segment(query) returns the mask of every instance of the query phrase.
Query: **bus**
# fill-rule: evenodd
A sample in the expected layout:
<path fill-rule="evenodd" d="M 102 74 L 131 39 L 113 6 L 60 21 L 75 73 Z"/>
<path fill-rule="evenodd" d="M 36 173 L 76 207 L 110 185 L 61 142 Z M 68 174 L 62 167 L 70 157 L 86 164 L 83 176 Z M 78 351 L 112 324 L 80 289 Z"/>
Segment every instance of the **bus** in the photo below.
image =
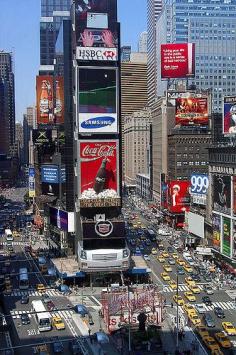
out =
<path fill-rule="evenodd" d="M 13 237 L 12 231 L 9 229 L 5 229 L 5 234 L 7 242 L 8 241 L 13 241 L 14 238 Z"/>
<path fill-rule="evenodd" d="M 20 268 L 19 271 L 19 289 L 20 289 L 24 290 L 29 288 L 29 281 L 28 272 L 27 268 Z"/>
<path fill-rule="evenodd" d="M 35 317 L 38 324 L 38 330 L 41 332 L 46 331 L 50 331 L 52 326 L 51 325 L 51 316 L 50 314 L 46 309 L 42 301 L 40 300 L 33 300 L 31 304 L 32 306 L 32 312 L 36 313 L 35 314 Z"/>

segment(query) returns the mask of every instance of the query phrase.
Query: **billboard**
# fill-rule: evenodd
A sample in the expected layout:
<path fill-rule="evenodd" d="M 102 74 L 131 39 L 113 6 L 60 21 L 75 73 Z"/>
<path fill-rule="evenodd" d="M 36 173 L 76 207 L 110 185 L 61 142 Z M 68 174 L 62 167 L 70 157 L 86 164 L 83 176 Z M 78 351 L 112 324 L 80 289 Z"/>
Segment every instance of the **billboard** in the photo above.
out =
<path fill-rule="evenodd" d="M 69 232 L 73 232 L 75 231 L 74 222 L 74 213 L 65 211 L 63 210 L 52 207 L 51 208 L 50 206 L 49 211 L 50 224 L 55 226 L 59 229 Z"/>
<path fill-rule="evenodd" d="M 35 197 L 35 171 L 34 167 L 29 167 L 29 182 L 28 180 L 29 186 L 29 197 L 31 198 Z"/>
<path fill-rule="evenodd" d="M 232 256 L 235 260 L 236 258 L 236 222 L 234 219 L 233 224 L 233 254 Z"/>
<path fill-rule="evenodd" d="M 91 221 L 84 221 L 84 219 L 82 224 L 83 234 L 83 238 L 86 239 L 98 238 L 98 237 L 102 238 L 106 237 L 113 238 L 121 238 L 125 236 L 125 221 L 113 220 Z"/>
<path fill-rule="evenodd" d="M 233 213 L 236 217 L 236 176 L 233 176 Z"/>
<path fill-rule="evenodd" d="M 191 177 L 191 194 L 195 194 L 206 195 L 209 185 L 209 179 L 207 175 L 203 174 L 192 174 Z"/>
<path fill-rule="evenodd" d="M 195 213 L 189 212 L 188 212 L 184 215 L 187 217 L 188 225 L 188 229 L 187 227 L 188 232 L 189 232 L 203 239 L 204 237 L 204 217 Z"/>
<path fill-rule="evenodd" d="M 224 97 L 223 116 L 223 134 L 235 134 L 236 132 L 236 96 L 231 96 L 229 97 Z"/>
<path fill-rule="evenodd" d="M 64 84 L 63 77 L 55 77 L 47 75 L 48 76 L 36 76 L 36 93 L 37 115 L 37 123 L 40 125 L 55 125 L 64 123 Z"/>
<path fill-rule="evenodd" d="M 92 207 L 120 205 L 119 192 L 119 146 L 117 140 L 102 140 L 100 141 L 92 140 L 80 141 L 80 164 L 78 173 L 80 177 L 80 184 L 79 188 L 80 202 L 80 207 Z"/>
<path fill-rule="evenodd" d="M 222 217 L 222 254 L 229 257 L 231 256 L 231 223 L 230 218 L 224 217 Z"/>
<path fill-rule="evenodd" d="M 97 133 L 118 133 L 117 107 L 117 98 L 118 94 L 117 85 L 117 70 L 114 68 L 110 69 L 104 68 L 79 68 L 78 83 L 79 92 L 78 107 L 79 133 L 88 133 L 92 134 Z"/>
<path fill-rule="evenodd" d="M 181 181 L 175 180 L 177 181 L 170 181 L 168 184 L 168 208 L 171 212 L 176 213 L 184 213 L 185 211 L 189 211 L 190 201 L 190 195 L 189 191 L 190 187 L 190 183 L 189 181 L 185 181 L 179 180 Z"/>
<path fill-rule="evenodd" d="M 212 214 L 212 220 L 213 238 L 213 247 L 218 250 L 220 250 L 221 240 L 221 216 L 216 214 Z"/>
<path fill-rule="evenodd" d="M 60 178 L 59 170 L 59 166 L 57 165 L 48 164 L 46 165 L 42 165 L 41 168 L 41 180 L 43 183 L 54 184 L 65 183 L 66 178 L 65 167 L 61 167 L 61 176 Z"/>
<path fill-rule="evenodd" d="M 230 176 L 222 175 L 213 175 L 213 210 L 223 213 L 227 214 L 231 214 L 231 178 Z"/>
<path fill-rule="evenodd" d="M 179 98 L 175 99 L 175 117 L 176 123 L 177 125 L 186 126 L 194 126 L 192 125 L 200 126 L 204 126 L 208 125 L 208 100 L 205 96 L 205 98 L 198 98 L 191 97 L 187 98 Z"/>
<path fill-rule="evenodd" d="M 191 43 L 180 43 L 176 44 L 161 44 L 161 78 L 164 79 L 173 78 L 177 78 L 194 77 L 195 73 L 195 44 Z"/>
<path fill-rule="evenodd" d="M 118 52 L 117 48 L 100 48 L 86 47 L 82 48 L 77 46 L 76 51 L 76 59 L 82 61 L 82 60 L 91 61 L 91 60 L 98 61 L 117 61 L 118 59 Z"/>
<path fill-rule="evenodd" d="M 34 129 L 32 132 L 32 138 L 34 145 L 38 146 L 45 145 L 43 144 L 47 145 L 51 143 L 52 141 L 52 131 L 50 130 L 46 130 Z"/>

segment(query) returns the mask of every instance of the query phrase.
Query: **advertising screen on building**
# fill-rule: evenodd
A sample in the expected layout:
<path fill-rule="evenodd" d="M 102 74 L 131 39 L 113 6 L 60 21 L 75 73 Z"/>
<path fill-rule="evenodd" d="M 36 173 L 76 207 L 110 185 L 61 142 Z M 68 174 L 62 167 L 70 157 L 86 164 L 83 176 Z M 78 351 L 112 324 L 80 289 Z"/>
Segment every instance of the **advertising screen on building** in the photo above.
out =
<path fill-rule="evenodd" d="M 177 98 L 176 101 L 176 110 L 175 117 L 177 126 L 178 125 L 185 126 L 190 126 L 188 125 L 195 126 L 193 125 L 200 126 L 204 126 L 208 125 L 208 102 L 207 98 L 195 98 L 189 97 L 191 98 Z"/>
<path fill-rule="evenodd" d="M 179 78 L 194 77 L 195 73 L 195 45 L 192 43 L 180 43 L 176 44 L 161 44 L 161 76 L 163 79 L 174 78 Z"/>
<path fill-rule="evenodd" d="M 114 68 L 110 69 L 102 68 L 80 68 L 78 77 L 79 97 L 79 133 L 117 133 L 118 129 L 117 114 L 117 97 L 118 93 L 117 84 L 117 70 Z"/>
<path fill-rule="evenodd" d="M 116 220 L 117 221 L 108 220 L 105 220 L 101 221 L 83 221 L 82 227 L 83 229 L 83 238 L 87 239 L 98 238 L 103 238 L 107 237 L 112 238 L 121 238 L 125 237 L 125 222 Z"/>
<path fill-rule="evenodd" d="M 231 214 L 231 178 L 230 176 L 222 175 L 213 175 L 213 210 L 216 211 L 227 214 Z"/>
<path fill-rule="evenodd" d="M 179 180 L 181 181 L 175 180 L 177 181 L 170 181 L 168 184 L 168 208 L 171 212 L 176 213 L 184 213 L 185 211 L 189 211 L 190 201 L 190 195 L 189 191 L 190 187 L 190 183 L 189 181 L 185 181 Z"/>
<path fill-rule="evenodd" d="M 42 165 L 41 168 L 41 181 L 44 183 L 55 184 L 64 183 L 66 179 L 65 172 L 65 167 L 62 167 L 61 170 L 61 180 L 60 178 L 59 171 L 59 167 L 56 165 L 51 165 L 47 164 L 49 165 Z"/>
<path fill-rule="evenodd" d="M 35 197 L 35 171 L 34 167 L 29 167 L 29 181 L 28 179 L 29 187 L 29 197 L 31 198 Z"/>
<path fill-rule="evenodd" d="M 233 256 L 232 254 L 234 260 L 235 258 L 236 260 L 236 222 L 234 219 L 233 224 Z"/>
<path fill-rule="evenodd" d="M 192 174 L 191 177 L 191 194 L 195 194 L 206 195 L 209 185 L 209 179 L 207 175 L 203 174 Z"/>
<path fill-rule="evenodd" d="M 233 176 L 233 213 L 236 217 L 236 176 Z"/>
<path fill-rule="evenodd" d="M 59 209 L 52 207 L 50 207 L 49 210 L 50 224 L 58 228 L 59 229 L 69 232 L 74 232 L 74 213 L 69 212 Z"/>
<path fill-rule="evenodd" d="M 212 220 L 213 238 L 213 245 L 216 250 L 220 250 L 221 241 L 221 216 L 216 214 L 212 214 Z"/>
<path fill-rule="evenodd" d="M 104 140 L 98 141 L 95 140 L 91 141 L 80 141 L 80 167 L 79 171 L 80 179 L 80 185 L 79 189 L 80 193 L 80 207 L 97 207 L 102 206 L 105 202 L 106 205 L 112 204 L 119 205 L 120 201 L 118 201 L 119 197 L 119 169 L 118 165 L 119 157 L 119 148 L 117 140 Z M 99 200 L 96 205 L 95 200 Z"/>
<path fill-rule="evenodd" d="M 222 251 L 223 255 L 230 257 L 231 255 L 231 240 L 230 242 L 231 236 L 231 223 L 230 218 L 224 217 L 222 217 L 222 224 L 223 222 L 222 231 Z"/>
<path fill-rule="evenodd" d="M 236 96 L 231 96 L 229 97 L 224 97 L 223 117 L 223 134 L 235 134 L 236 132 Z"/>
<path fill-rule="evenodd" d="M 40 125 L 53 125 L 62 124 L 64 121 L 64 83 L 62 77 L 44 76 L 36 76 L 36 84 L 37 106 L 37 123 Z"/>
<path fill-rule="evenodd" d="M 44 130 L 34 129 L 32 132 L 32 137 L 34 145 L 38 146 L 47 145 L 52 143 L 52 131 L 50 130 Z"/>

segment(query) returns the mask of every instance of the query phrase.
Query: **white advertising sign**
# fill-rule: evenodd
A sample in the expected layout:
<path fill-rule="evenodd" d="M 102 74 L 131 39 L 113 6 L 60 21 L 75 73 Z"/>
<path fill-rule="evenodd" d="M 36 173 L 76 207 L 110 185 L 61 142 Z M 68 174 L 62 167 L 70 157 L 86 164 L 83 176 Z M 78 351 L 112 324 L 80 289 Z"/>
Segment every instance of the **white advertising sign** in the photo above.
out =
<path fill-rule="evenodd" d="M 80 113 L 78 114 L 79 118 L 79 133 L 84 133 L 91 134 L 98 133 L 96 134 L 103 133 L 118 133 L 118 128 L 117 115 L 116 113 L 112 114 L 102 113 L 103 114 L 95 113 Z"/>
<path fill-rule="evenodd" d="M 77 47 L 76 50 L 76 58 L 77 60 L 94 61 L 117 61 L 118 59 L 118 53 L 117 48 L 110 48 L 92 47 Z"/>

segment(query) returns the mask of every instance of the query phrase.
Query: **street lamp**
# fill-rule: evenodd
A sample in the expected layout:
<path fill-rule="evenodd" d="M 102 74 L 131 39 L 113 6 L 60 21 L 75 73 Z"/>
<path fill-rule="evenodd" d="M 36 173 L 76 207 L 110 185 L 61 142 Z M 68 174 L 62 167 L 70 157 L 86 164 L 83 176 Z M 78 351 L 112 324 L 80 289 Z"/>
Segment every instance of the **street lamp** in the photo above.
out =
<path fill-rule="evenodd" d="M 179 343 L 179 304 L 178 300 L 179 292 L 179 287 L 178 272 L 177 274 L 177 279 L 176 277 L 177 283 L 177 288 L 176 292 L 177 298 L 177 327 L 176 342 L 176 347 L 178 351 Z"/>

